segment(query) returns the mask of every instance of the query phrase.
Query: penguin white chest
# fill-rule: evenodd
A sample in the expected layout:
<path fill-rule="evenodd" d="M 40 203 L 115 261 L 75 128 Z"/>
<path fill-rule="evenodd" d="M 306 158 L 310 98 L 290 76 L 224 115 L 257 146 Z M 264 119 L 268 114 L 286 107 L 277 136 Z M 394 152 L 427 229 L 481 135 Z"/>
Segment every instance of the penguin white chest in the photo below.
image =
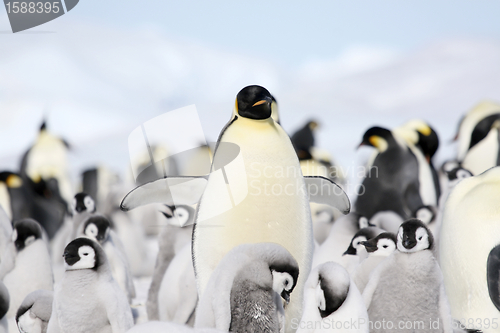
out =
<path fill-rule="evenodd" d="M 288 136 L 281 128 L 272 121 L 255 121 L 239 118 L 228 127 L 221 138 L 221 142 L 230 142 L 239 146 L 242 163 L 237 171 L 226 167 L 228 185 L 216 178 L 216 173 L 211 174 L 205 191 L 199 205 L 193 245 L 195 265 L 200 293 L 204 289 L 212 272 L 225 254 L 234 247 L 242 243 L 273 242 L 284 246 L 298 261 L 302 276 L 307 276 L 310 268 L 312 249 L 312 230 L 309 204 L 302 175 L 298 161 Z M 218 215 L 213 214 L 213 209 L 220 209 L 220 195 L 228 189 L 234 196 L 246 193 L 242 200 Z M 215 166 L 221 152 L 219 147 L 214 160 Z"/>

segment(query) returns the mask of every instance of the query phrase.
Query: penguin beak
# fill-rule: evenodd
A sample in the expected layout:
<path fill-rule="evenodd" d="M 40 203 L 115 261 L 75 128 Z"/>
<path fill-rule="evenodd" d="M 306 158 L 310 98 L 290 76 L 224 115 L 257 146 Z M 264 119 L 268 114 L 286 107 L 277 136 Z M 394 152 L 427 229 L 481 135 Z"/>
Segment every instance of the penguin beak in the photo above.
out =
<path fill-rule="evenodd" d="M 285 290 L 283 290 L 281 294 L 281 296 L 285 301 L 287 305 L 290 301 L 290 292 Z"/>
<path fill-rule="evenodd" d="M 171 215 L 165 212 L 161 211 L 162 214 L 168 219 L 172 218 L 174 216 L 172 215 Z"/>
<path fill-rule="evenodd" d="M 407 249 L 412 249 L 416 244 L 416 242 L 411 240 L 408 237 L 407 239 L 403 240 L 402 245 L 403 243 L 403 246 Z"/>
<path fill-rule="evenodd" d="M 68 252 L 64 252 L 63 256 L 66 262 L 69 266 L 71 266 L 77 262 L 78 262 L 80 258 L 79 257 L 78 255 L 73 255 Z"/>
<path fill-rule="evenodd" d="M 369 252 L 375 252 L 377 248 L 377 246 L 374 246 L 367 241 L 360 242 L 362 243 L 360 244 L 364 245 L 368 253 Z"/>

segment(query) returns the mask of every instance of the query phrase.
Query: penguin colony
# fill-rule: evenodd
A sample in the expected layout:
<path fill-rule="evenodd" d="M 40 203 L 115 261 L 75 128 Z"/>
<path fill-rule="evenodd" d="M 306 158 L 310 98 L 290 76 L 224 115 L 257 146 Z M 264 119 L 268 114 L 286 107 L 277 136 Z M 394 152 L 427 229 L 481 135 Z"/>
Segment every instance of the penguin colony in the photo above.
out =
<path fill-rule="evenodd" d="M 482 102 L 465 115 L 458 125 L 456 158 L 436 167 L 435 155 L 439 146 L 438 133 L 423 120 L 411 120 L 391 130 L 377 125 L 360 134 L 361 145 L 373 149 L 361 185 L 363 191 L 349 200 L 343 189 L 348 181 L 331 156 L 316 145 L 315 135 L 322 125 L 317 119 L 310 119 L 290 137 L 279 124 L 287 119 L 273 95 L 262 86 L 245 86 L 236 96 L 234 106 L 214 148 L 201 147 L 183 169 L 173 160 L 166 176 L 148 170 L 135 184 L 131 176 L 123 178 L 102 166 L 82 171 L 80 192 L 69 177 L 69 143 L 51 133 L 44 121 L 35 143 L 24 154 L 18 171 L 0 171 L 0 332 L 42 333 L 103 332 L 280 332 L 500 332 L 500 107 L 493 102 Z M 189 175 L 205 157 L 212 161 L 211 169 Z M 268 194 L 262 184 L 289 189 L 291 194 Z M 170 184 L 184 190 L 182 198 L 173 199 Z M 267 169 L 288 171 L 269 175 Z M 250 183 L 260 191 L 248 191 Z"/>

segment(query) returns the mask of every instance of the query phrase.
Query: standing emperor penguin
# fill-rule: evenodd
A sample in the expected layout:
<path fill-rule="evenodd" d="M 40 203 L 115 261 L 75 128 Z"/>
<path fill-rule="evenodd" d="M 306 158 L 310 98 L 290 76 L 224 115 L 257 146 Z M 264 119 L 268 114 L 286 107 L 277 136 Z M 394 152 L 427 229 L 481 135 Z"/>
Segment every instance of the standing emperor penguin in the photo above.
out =
<path fill-rule="evenodd" d="M 297 261 L 303 276 L 297 281 L 297 291 L 287 307 L 287 331 L 291 331 L 289 322 L 294 318 L 300 318 L 302 301 L 302 291 L 305 280 L 310 270 L 313 251 L 313 239 L 309 201 L 330 204 L 346 214 L 350 209 L 349 199 L 339 186 L 324 177 L 303 177 L 297 156 L 287 134 L 271 117 L 271 94 L 264 88 L 256 85 L 243 88 L 237 96 L 231 119 L 221 132 L 215 150 L 211 173 L 206 177 L 196 177 L 188 181 L 187 177 L 168 177 L 145 184 L 131 191 L 122 201 L 121 208 L 127 210 L 152 202 L 183 204 L 198 203 L 192 243 L 194 264 L 199 295 L 203 294 L 211 275 L 224 255 L 237 245 L 244 243 L 273 242 L 284 246 Z M 197 200 L 187 200 L 187 196 L 194 196 L 198 193 Z M 174 194 L 186 202 L 171 199 Z M 184 191 L 177 191 L 183 184 L 188 188 Z M 176 185 L 176 191 L 169 189 L 170 185 Z"/>
<path fill-rule="evenodd" d="M 452 320 L 441 271 L 432 251 L 433 247 L 433 235 L 423 222 L 417 219 L 409 219 L 400 226 L 397 237 L 397 249 L 375 268 L 363 292 L 363 298 L 368 309 L 369 318 L 374 324 L 372 332 L 436 332 L 453 333 Z M 402 323 L 412 322 L 411 326 L 398 326 Z M 379 324 L 384 322 L 388 323 L 386 327 Z M 390 321 L 392 327 L 388 326 Z"/>
<path fill-rule="evenodd" d="M 26 296 L 30 293 L 39 289 L 52 290 L 53 286 L 53 278 L 49 253 L 46 243 L 42 238 L 42 228 L 37 222 L 31 219 L 26 219 L 15 222 L 11 240 L 7 246 L 0 265 L 0 277 L 9 291 L 10 297 L 10 307 L 6 317 L 10 320 L 13 320 L 19 307 Z M 17 326 L 13 323 L 13 327 Z"/>
<path fill-rule="evenodd" d="M 457 159 L 461 162 L 461 166 L 470 171 L 475 175 L 479 174 L 494 166 L 500 165 L 500 105 L 495 103 L 484 101 L 479 104 L 464 116 L 459 125 L 458 132 L 456 136 L 458 140 L 458 152 Z"/>
<path fill-rule="evenodd" d="M 372 146 L 378 150 L 369 166 L 362 184 L 363 192 L 358 195 L 354 210 L 370 219 L 377 213 L 381 211 L 393 211 L 405 219 L 414 215 L 417 210 L 425 205 L 422 200 L 419 183 L 419 164 L 417 158 L 402 138 L 387 129 L 379 127 L 372 127 L 365 132 L 361 145 Z"/>
<path fill-rule="evenodd" d="M 461 180 L 451 192 L 445 205 L 442 222 L 439 255 L 446 289 L 450 303 L 452 315 L 456 320 L 466 320 L 462 324 L 466 326 L 471 318 L 500 318 L 500 212 L 498 208 L 498 199 L 500 195 L 500 167 L 495 167 L 479 175 Z M 487 328 L 483 327 L 482 332 L 498 332 L 498 328 L 491 327 Z"/>
<path fill-rule="evenodd" d="M 67 245 L 64 252 L 66 270 L 64 278 L 55 286 L 51 317 L 48 324 L 47 333 L 86 333 L 90 332 L 109 333 L 124 333 L 133 326 L 132 312 L 125 295 L 111 275 L 111 271 L 104 251 L 99 244 L 88 238 L 77 238 Z"/>
<path fill-rule="evenodd" d="M 332 333 L 336 332 L 351 333 L 369 333 L 368 313 L 362 297 L 358 289 L 346 270 L 339 264 L 332 262 L 328 262 L 315 267 L 311 272 L 307 280 L 304 292 L 304 311 L 300 322 L 296 321 L 293 325 L 298 326 L 297 333 Z M 343 326 L 334 326 L 338 324 Z"/>

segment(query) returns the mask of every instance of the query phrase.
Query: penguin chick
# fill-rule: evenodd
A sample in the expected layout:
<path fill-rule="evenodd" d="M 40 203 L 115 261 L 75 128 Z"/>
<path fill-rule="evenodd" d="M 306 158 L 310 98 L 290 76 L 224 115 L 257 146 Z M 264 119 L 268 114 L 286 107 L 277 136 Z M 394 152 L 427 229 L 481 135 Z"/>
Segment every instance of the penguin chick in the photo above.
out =
<path fill-rule="evenodd" d="M 195 328 L 215 328 L 226 331 L 243 332 L 282 332 L 285 326 L 284 309 L 290 301 L 290 295 L 296 285 L 299 272 L 299 267 L 296 261 L 286 249 L 276 243 L 256 243 L 252 244 L 242 244 L 232 249 L 221 261 L 212 275 L 205 291 L 202 295 L 198 306 L 195 324 Z"/>
<path fill-rule="evenodd" d="M 109 220 L 105 217 L 100 215 L 96 215 L 87 219 L 82 226 L 82 231 L 78 233 L 81 236 L 85 236 L 99 243 L 106 253 L 113 277 L 120 287 L 126 294 L 129 302 L 129 304 L 136 295 L 133 279 L 126 256 L 123 250 L 122 251 L 123 246 L 115 232 L 111 228 Z"/>
<path fill-rule="evenodd" d="M 410 219 L 400 226 L 397 237 L 397 251 L 394 252 L 375 268 L 371 275 L 370 279 L 363 292 L 363 297 L 368 309 L 369 318 L 373 322 L 381 321 L 391 322 L 399 332 L 437 332 L 431 326 L 431 322 L 439 321 L 438 332 L 452 332 L 450 311 L 445 292 L 441 271 L 432 253 L 433 243 L 433 236 L 425 224 L 418 219 Z M 400 322 L 420 322 L 418 328 L 412 327 L 408 329 L 403 327 L 395 326 Z M 376 328 L 370 332 L 386 332 L 381 328 Z"/>
<path fill-rule="evenodd" d="M 350 213 L 341 217 L 335 221 L 326 240 L 317 248 L 314 255 L 312 268 L 329 261 L 340 262 L 342 261 L 342 255 L 349 246 L 353 236 L 361 229 L 369 226 L 369 222 L 367 218 L 355 212 Z"/>
<path fill-rule="evenodd" d="M 17 310 L 26 296 L 37 289 L 52 290 L 53 286 L 53 278 L 49 254 L 47 246 L 42 237 L 42 228 L 37 222 L 31 219 L 25 219 L 15 222 L 14 225 L 11 240 L 7 246 L 0 265 L 0 277 L 9 291 L 10 297 L 10 307 L 6 318 L 14 320 Z"/>
<path fill-rule="evenodd" d="M 370 227 L 361 229 L 353 236 L 348 248 L 343 254 L 341 261 L 339 263 L 343 265 L 351 275 L 353 273 L 359 263 L 367 257 L 367 253 L 366 249 L 363 245 L 363 243 L 370 239 L 371 239 L 384 232 L 385 231 L 381 229 L 376 227 Z"/>
<path fill-rule="evenodd" d="M 47 333 L 64 332 L 73 332 L 77 333 L 92 332 L 125 332 L 133 326 L 132 312 L 125 295 L 111 275 L 111 270 L 105 253 L 99 244 L 88 238 L 77 238 L 67 245 L 64 251 L 65 266 L 66 270 L 63 278 L 55 287 L 52 313 L 48 325 Z"/>
<path fill-rule="evenodd" d="M 165 205 L 166 211 L 161 211 L 168 223 L 161 231 L 158 239 L 159 245 L 159 250 L 151 284 L 148 292 L 147 307 L 148 319 L 152 320 L 173 321 L 183 324 L 187 321 L 181 322 L 175 320 L 182 320 L 175 314 L 170 315 L 167 310 L 159 312 L 159 302 L 163 302 L 163 306 L 173 310 L 172 312 L 178 313 L 183 307 L 175 301 L 173 296 L 169 295 L 165 298 L 159 300 L 160 289 L 164 287 L 164 292 L 169 293 L 166 289 L 171 289 L 168 284 L 164 285 L 163 279 L 174 257 L 181 252 L 185 245 L 191 243 L 192 234 L 195 211 L 192 207 L 186 205 L 170 206 Z M 191 270 L 187 274 L 189 278 L 194 277 L 194 272 L 192 269 L 191 250 L 189 250 L 189 255 L 188 262 L 191 266 Z M 197 300 L 197 293 L 193 290 L 195 293 L 194 297 L 187 297 L 187 299 L 193 299 Z M 172 277 L 181 275 L 175 272 Z M 189 310 L 191 315 L 195 307 Z M 193 277 L 190 273 L 193 272 Z"/>
<path fill-rule="evenodd" d="M 394 233 L 385 232 L 367 241 L 361 242 L 361 244 L 365 247 L 368 254 L 367 258 L 360 262 L 360 263 L 356 268 L 353 274 L 353 279 L 361 294 L 369 280 L 369 278 L 371 273 L 382 261 L 396 250 L 396 237 Z"/>
<path fill-rule="evenodd" d="M 17 311 L 16 318 L 17 327 L 21 333 L 46 333 L 48 322 L 51 316 L 53 299 L 53 291 L 43 290 L 37 290 L 29 294 L 28 294 Z"/>
<path fill-rule="evenodd" d="M 2 281 L 0 281 L 0 333 L 7 333 L 8 331 L 8 322 L 6 316 L 7 313 L 9 308 L 10 302 L 10 296 L 8 291 L 6 287 Z"/>
<path fill-rule="evenodd" d="M 300 322 L 297 326 L 297 333 L 318 333 L 335 332 L 339 331 L 339 327 L 335 327 L 336 322 L 343 323 L 342 332 L 350 333 L 359 332 L 368 333 L 369 331 L 367 310 L 362 297 L 356 286 L 345 269 L 339 264 L 332 262 L 328 262 L 318 266 L 312 270 L 306 282 L 304 293 L 304 312 Z"/>

